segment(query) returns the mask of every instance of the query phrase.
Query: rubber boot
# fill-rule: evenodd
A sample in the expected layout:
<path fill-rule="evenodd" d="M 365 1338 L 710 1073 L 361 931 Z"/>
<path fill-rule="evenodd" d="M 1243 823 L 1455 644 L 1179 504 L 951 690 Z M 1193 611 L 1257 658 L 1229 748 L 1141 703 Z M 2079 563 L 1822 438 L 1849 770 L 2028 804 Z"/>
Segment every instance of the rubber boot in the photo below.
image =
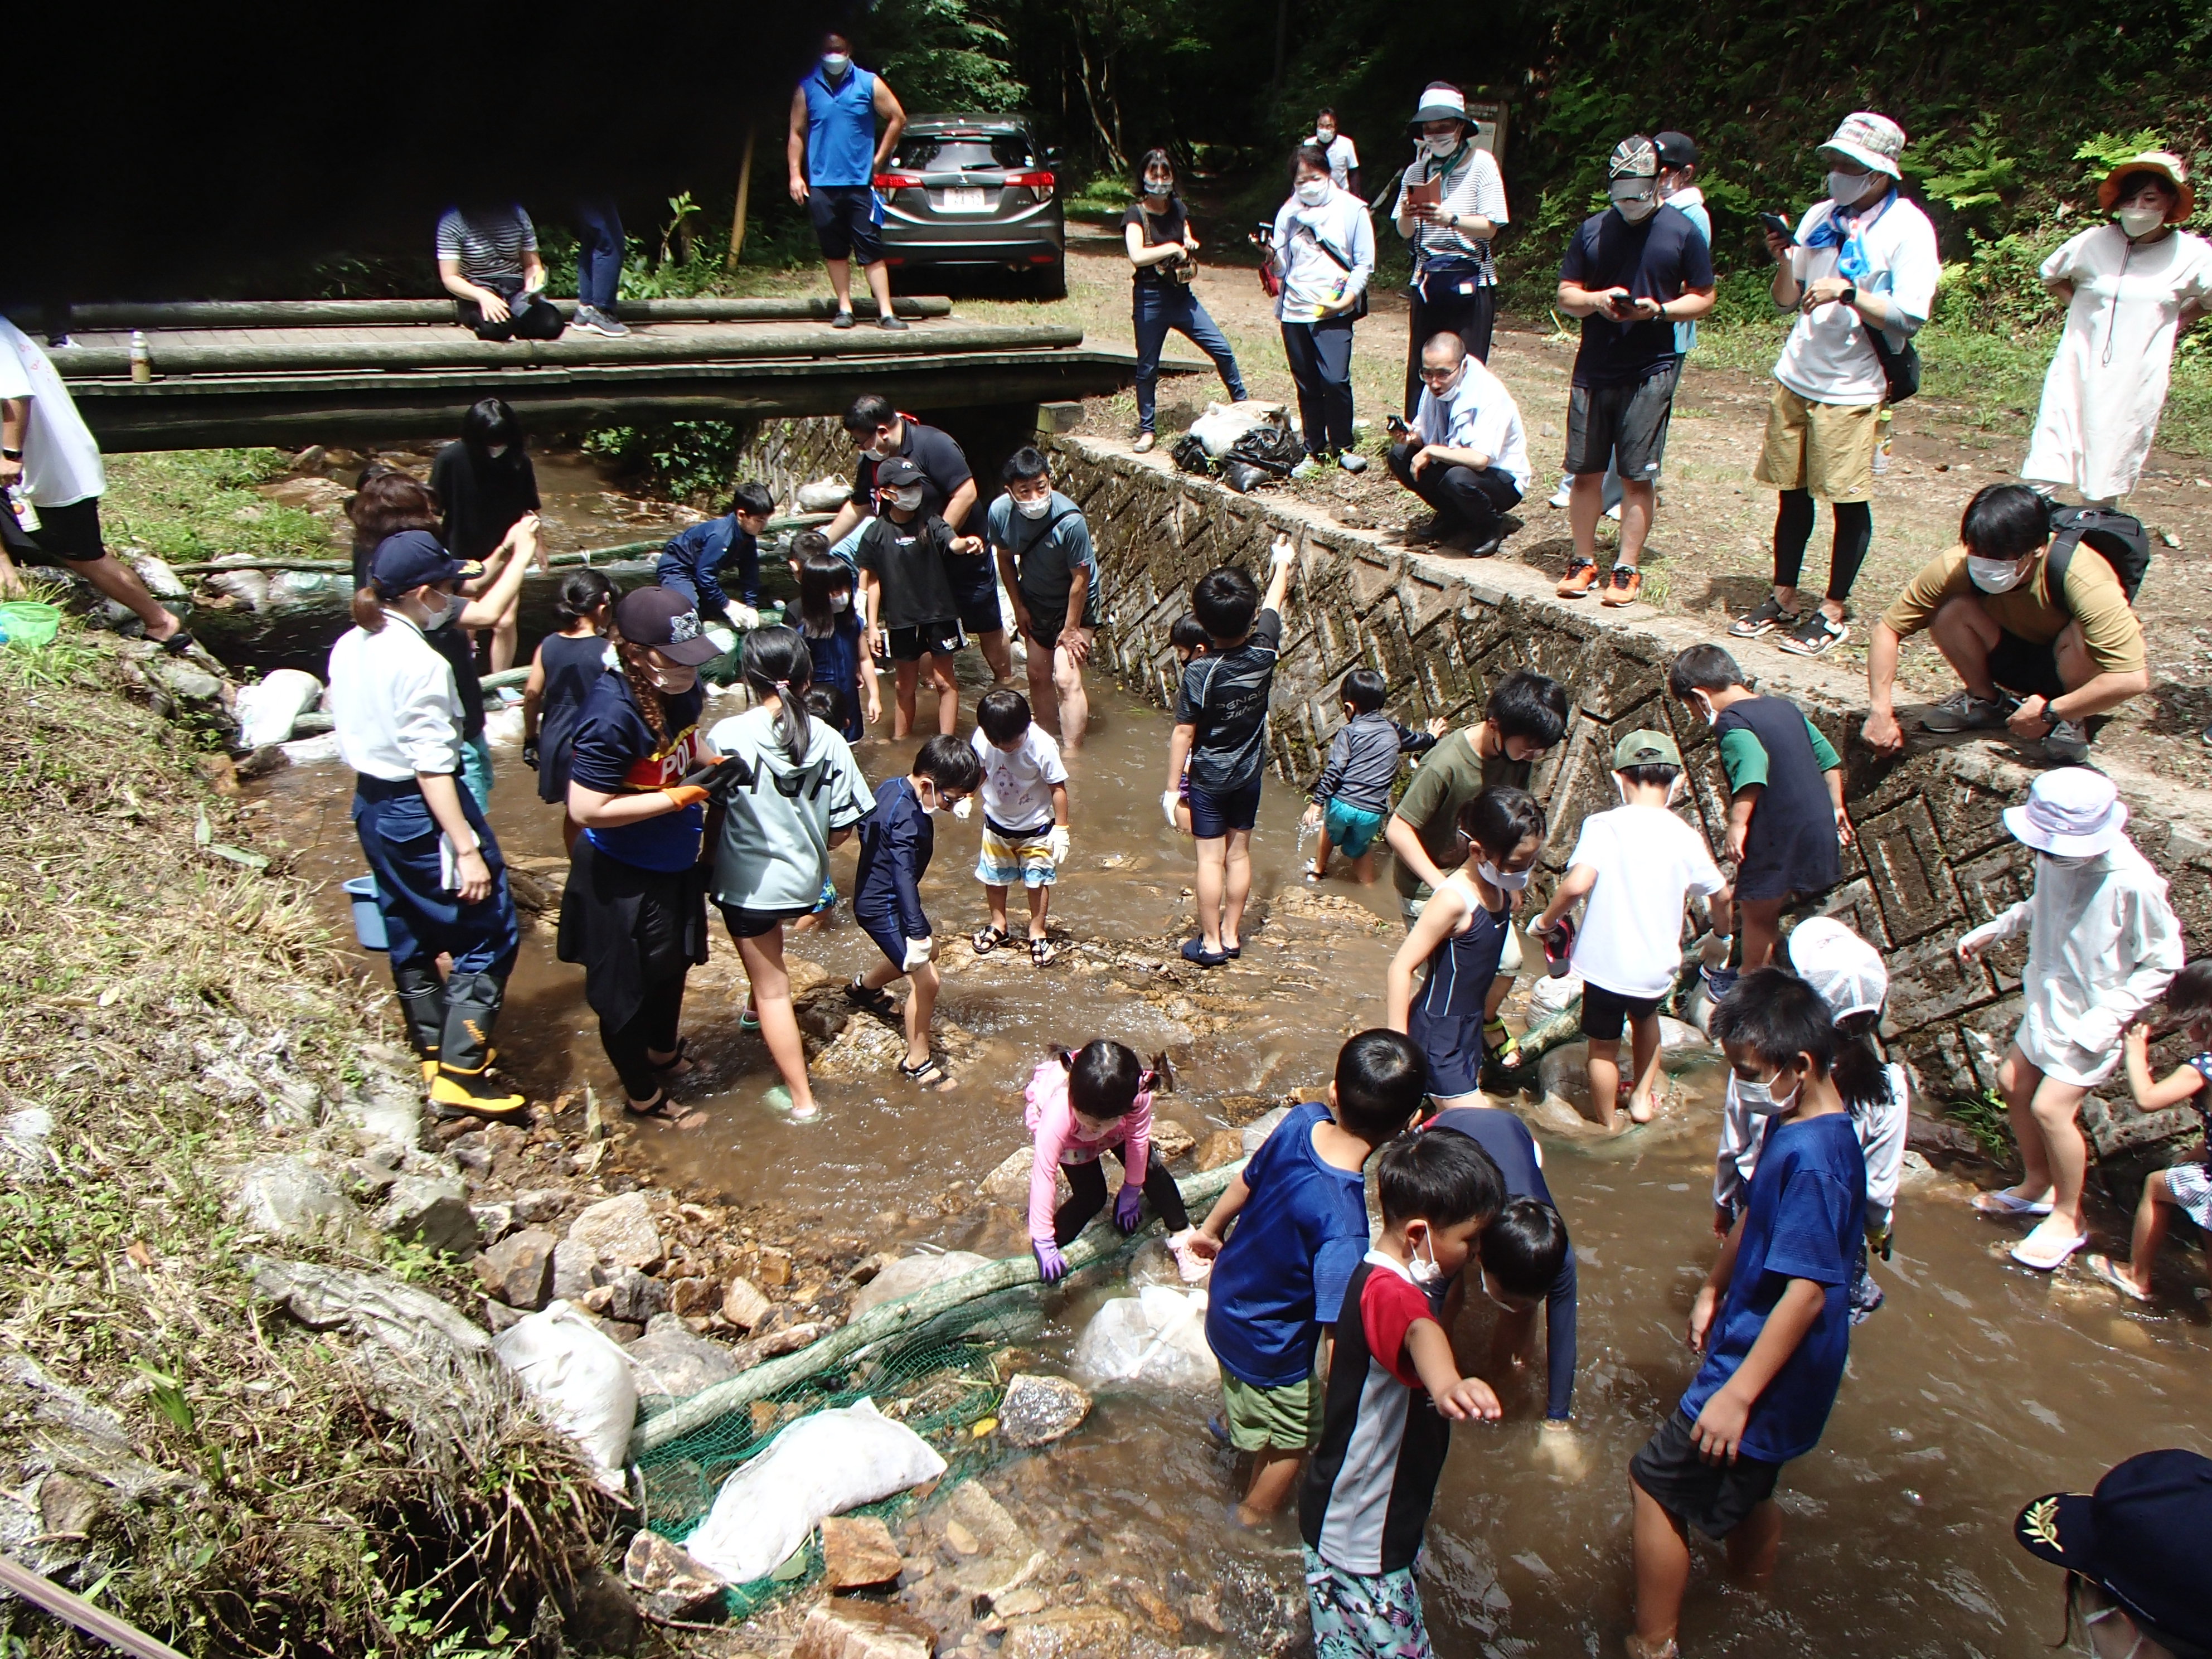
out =
<path fill-rule="evenodd" d="M 490 975 L 455 973 L 446 984 L 447 1009 L 437 1069 L 430 1086 L 430 1097 L 441 1116 L 471 1115 L 503 1120 L 521 1116 L 526 1109 L 524 1097 L 492 1082 L 488 1075 L 492 1056 L 489 1038 L 503 999 L 503 982 Z"/>
<path fill-rule="evenodd" d="M 424 963 L 408 968 L 393 965 L 391 981 L 399 993 L 399 1010 L 407 1018 L 407 1041 L 414 1045 L 416 1058 L 422 1061 L 422 1086 L 427 1089 L 438 1074 L 438 1048 L 446 1038 L 446 981 L 438 977 L 438 970 Z"/>

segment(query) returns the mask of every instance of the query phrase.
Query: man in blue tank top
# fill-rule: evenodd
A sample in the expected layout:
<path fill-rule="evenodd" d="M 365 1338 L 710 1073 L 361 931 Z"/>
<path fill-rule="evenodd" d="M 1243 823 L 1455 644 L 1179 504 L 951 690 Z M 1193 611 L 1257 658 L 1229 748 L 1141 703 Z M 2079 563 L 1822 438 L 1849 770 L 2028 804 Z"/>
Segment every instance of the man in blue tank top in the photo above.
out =
<path fill-rule="evenodd" d="M 902 331 L 908 325 L 893 314 L 881 234 L 882 205 L 873 188 L 874 175 L 884 167 L 907 123 L 902 107 L 882 77 L 853 64 L 849 39 L 834 31 L 824 36 L 818 62 L 799 85 L 793 99 L 787 149 L 790 198 L 808 209 L 827 267 L 838 307 L 832 326 L 844 330 L 854 325 L 851 299 L 851 261 L 859 258 L 875 300 L 881 329 Z"/>

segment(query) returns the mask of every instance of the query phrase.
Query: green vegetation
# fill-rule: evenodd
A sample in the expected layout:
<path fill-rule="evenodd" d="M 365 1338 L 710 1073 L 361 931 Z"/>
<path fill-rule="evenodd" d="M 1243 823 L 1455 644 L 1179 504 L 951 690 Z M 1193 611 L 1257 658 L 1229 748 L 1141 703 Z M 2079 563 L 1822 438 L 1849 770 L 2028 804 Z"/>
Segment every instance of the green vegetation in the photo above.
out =
<path fill-rule="evenodd" d="M 680 421 L 644 427 L 618 426 L 594 428 L 585 434 L 584 448 L 593 456 L 616 462 L 637 482 L 662 495 L 717 513 L 726 510 L 738 453 L 750 428 L 732 422 Z"/>
<path fill-rule="evenodd" d="M 2017 1163 L 2017 1146 L 2010 1126 L 2008 1109 L 2002 1098 L 1993 1087 L 1978 1097 L 1955 1098 L 1945 1103 L 1944 1115 L 1964 1127 L 1980 1143 L 1984 1153 L 1993 1164 L 2008 1168 Z"/>
<path fill-rule="evenodd" d="M 156 452 L 112 456 L 106 460 L 110 489 L 101 505 L 105 532 L 112 544 L 144 548 L 170 563 L 201 562 L 223 555 L 331 556 L 328 526 L 309 511 L 270 501 L 255 488 L 284 474 L 290 459 L 282 450 L 258 448 Z"/>

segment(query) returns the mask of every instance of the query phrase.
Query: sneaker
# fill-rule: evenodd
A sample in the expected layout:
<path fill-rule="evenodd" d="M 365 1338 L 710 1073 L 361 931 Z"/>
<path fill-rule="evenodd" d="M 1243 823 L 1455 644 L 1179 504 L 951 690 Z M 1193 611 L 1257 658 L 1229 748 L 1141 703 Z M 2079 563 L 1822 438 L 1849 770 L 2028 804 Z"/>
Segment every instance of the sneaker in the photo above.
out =
<path fill-rule="evenodd" d="M 1595 561 L 1581 560 L 1571 564 L 1565 574 L 1558 585 L 1556 592 L 1559 598 L 1575 599 L 1585 596 L 1596 582 L 1598 574 Z"/>
<path fill-rule="evenodd" d="M 1793 629 L 1800 624 L 1800 614 L 1785 610 L 1771 594 L 1759 605 L 1732 623 L 1729 630 L 1732 636 L 1741 638 L 1759 637 L 1777 629 Z"/>
<path fill-rule="evenodd" d="M 1310 454 L 1305 457 L 1293 468 L 1289 475 L 1293 479 L 1304 479 L 1311 477 L 1318 472 L 1320 466 L 1318 459 Z"/>
<path fill-rule="evenodd" d="M 627 337 L 632 331 L 611 314 L 598 307 L 578 304 L 571 326 L 611 338 Z"/>
<path fill-rule="evenodd" d="M 2008 719 L 2008 708 L 2002 698 L 1984 699 L 1963 688 L 1924 710 L 1920 720 L 1921 729 L 1930 732 L 1945 733 L 2003 727 Z"/>
<path fill-rule="evenodd" d="M 1554 509 L 1565 509 L 1570 506 L 1571 496 L 1571 479 L 1564 477 L 1559 488 L 1547 501 L 1547 506 Z"/>
<path fill-rule="evenodd" d="M 1605 510 L 1604 518 L 1618 523 L 1621 517 L 1622 503 L 1617 502 Z"/>
<path fill-rule="evenodd" d="M 1601 597 L 1602 605 L 1608 606 L 1626 606 L 1638 602 L 1641 586 L 1640 569 L 1633 566 L 1625 566 L 1616 563 L 1611 569 Z"/>
<path fill-rule="evenodd" d="M 2042 741 L 2043 751 L 2051 759 L 2069 764 L 2081 764 L 2087 759 L 2090 739 L 2084 726 L 2077 721 L 2062 719 L 2055 722 Z"/>
<path fill-rule="evenodd" d="M 884 331 L 908 331 L 911 326 L 908 321 L 892 313 L 885 313 L 878 317 L 877 327 Z"/>
<path fill-rule="evenodd" d="M 1352 451 L 1346 450 L 1340 453 L 1337 458 L 1338 465 L 1346 472 L 1355 475 L 1367 471 L 1370 464 L 1366 458 Z"/>
<path fill-rule="evenodd" d="M 856 326 L 856 320 L 853 313 L 848 309 L 838 312 L 830 322 L 830 326 L 837 330 L 848 330 Z"/>
<path fill-rule="evenodd" d="M 1149 429 L 1139 432 L 1133 444 L 1133 452 L 1139 454 L 1148 453 L 1155 447 L 1157 441 L 1156 434 Z"/>
<path fill-rule="evenodd" d="M 1843 641 L 1850 633 L 1847 625 L 1830 618 L 1826 612 L 1816 607 L 1808 611 L 1796 627 L 1777 641 L 1779 648 L 1789 653 L 1811 657 L 1824 654 Z"/>

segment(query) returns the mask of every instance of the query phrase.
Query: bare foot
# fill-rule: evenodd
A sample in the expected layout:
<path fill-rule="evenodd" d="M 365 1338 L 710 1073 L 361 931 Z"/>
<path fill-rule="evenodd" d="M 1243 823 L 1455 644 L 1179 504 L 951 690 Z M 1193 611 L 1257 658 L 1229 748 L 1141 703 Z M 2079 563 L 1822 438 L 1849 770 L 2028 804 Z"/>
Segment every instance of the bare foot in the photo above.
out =
<path fill-rule="evenodd" d="M 1632 1122 L 1640 1125 L 1649 1123 L 1656 1115 L 1656 1103 L 1650 1097 L 1632 1096 L 1628 1103 L 1627 1114 Z"/>

